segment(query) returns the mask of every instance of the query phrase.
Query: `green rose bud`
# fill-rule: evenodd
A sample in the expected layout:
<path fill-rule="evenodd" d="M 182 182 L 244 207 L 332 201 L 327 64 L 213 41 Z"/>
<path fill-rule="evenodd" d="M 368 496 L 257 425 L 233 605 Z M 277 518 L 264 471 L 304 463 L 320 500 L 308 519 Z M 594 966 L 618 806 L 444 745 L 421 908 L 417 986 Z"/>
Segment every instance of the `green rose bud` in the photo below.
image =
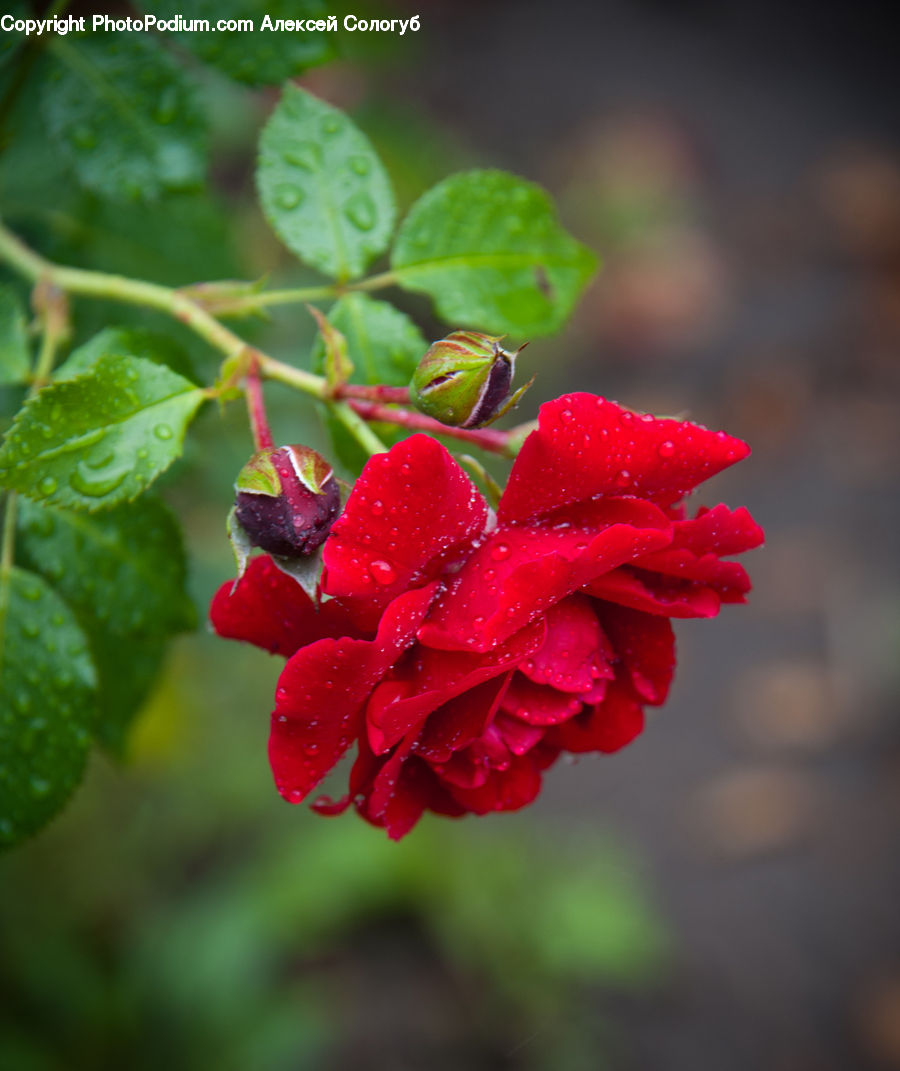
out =
<path fill-rule="evenodd" d="M 477 332 L 459 330 L 432 344 L 416 369 L 410 387 L 410 399 L 419 410 L 446 425 L 467 428 L 481 427 L 499 418 L 515 404 L 530 384 L 526 385 L 510 397 L 510 389 L 514 373 L 515 359 L 527 343 L 511 354 L 500 347 L 501 337 L 488 336 Z"/>
<path fill-rule="evenodd" d="M 331 467 L 318 453 L 305 446 L 291 445 L 276 449 L 264 450 L 254 454 L 241 471 L 236 482 L 235 519 L 252 544 L 274 555 L 289 558 L 310 555 L 323 543 L 340 510 L 340 492 Z"/>

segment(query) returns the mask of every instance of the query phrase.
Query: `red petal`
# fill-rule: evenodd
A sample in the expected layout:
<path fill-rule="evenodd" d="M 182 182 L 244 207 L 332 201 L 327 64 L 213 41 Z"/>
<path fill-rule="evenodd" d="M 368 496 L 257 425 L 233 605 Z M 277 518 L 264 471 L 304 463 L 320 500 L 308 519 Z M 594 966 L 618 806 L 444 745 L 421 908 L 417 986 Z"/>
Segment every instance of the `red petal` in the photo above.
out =
<path fill-rule="evenodd" d="M 721 601 L 729 603 L 742 602 L 752 586 L 745 569 L 737 563 L 719 560 L 719 555 L 740 553 L 759 545 L 763 539 L 762 529 L 755 523 L 746 508 L 731 511 L 723 504 L 708 510 L 701 510 L 695 519 L 675 521 L 672 546 L 643 556 L 634 563 L 636 567 L 684 580 L 692 580 L 715 591 Z"/>
<path fill-rule="evenodd" d="M 494 720 L 494 724 L 509 750 L 515 755 L 522 755 L 535 746 L 544 735 L 544 727 L 529 725 L 524 722 L 501 711 Z"/>
<path fill-rule="evenodd" d="M 339 604 L 325 603 L 318 610 L 298 582 L 287 575 L 266 556 L 259 556 L 252 560 L 243 576 L 238 582 L 228 581 L 218 589 L 210 605 L 210 620 L 216 632 L 222 637 L 246 641 L 272 653 L 287 656 L 304 646 L 322 638 L 356 634 Z"/>
<path fill-rule="evenodd" d="M 453 753 L 467 746 L 483 734 L 492 720 L 494 715 L 509 684 L 511 673 L 504 677 L 491 680 L 472 688 L 441 706 L 429 715 L 416 745 L 416 752 L 433 764 L 447 762 Z"/>
<path fill-rule="evenodd" d="M 278 791 L 291 802 L 300 802 L 337 762 L 361 730 L 363 705 L 371 689 L 402 652 L 414 642 L 415 633 L 427 611 L 438 585 L 401 594 L 386 610 L 375 641 L 348 639 L 324 639 L 300 650 L 288 661 L 279 679 L 269 741 L 269 758 Z"/>
<path fill-rule="evenodd" d="M 619 680 L 611 683 L 604 702 L 586 710 L 580 715 L 549 731 L 553 743 L 572 753 L 600 752 L 611 753 L 623 748 L 642 732 L 644 725 L 643 708 L 628 685 Z"/>
<path fill-rule="evenodd" d="M 416 435 L 395 445 L 388 453 L 373 456 L 366 465 L 322 550 L 325 569 L 321 588 L 331 595 L 362 596 L 380 607 L 412 585 L 424 583 L 438 575 L 453 556 L 483 532 L 488 509 L 481 495 L 444 447 L 428 436 Z"/>
<path fill-rule="evenodd" d="M 420 645 L 415 646 L 393 672 L 390 679 L 382 682 L 374 691 L 367 706 L 366 715 L 370 745 L 376 753 L 382 753 L 391 747 L 433 711 L 455 697 L 505 672 L 535 652 L 543 642 L 545 631 L 544 622 L 538 621 L 521 630 L 503 644 L 486 654 L 440 651 Z"/>
<path fill-rule="evenodd" d="M 496 528 L 447 586 L 420 632 L 420 640 L 427 645 L 447 649 L 488 650 L 572 592 L 611 569 L 670 542 L 671 522 L 652 504 L 633 499 L 610 499 L 586 504 L 555 517 L 552 524 Z"/>
<path fill-rule="evenodd" d="M 425 811 L 429 809 L 450 816 L 459 816 L 466 812 L 449 794 L 428 765 L 410 752 L 414 738 L 410 736 L 380 765 L 357 808 L 360 814 L 374 825 L 385 828 L 391 839 L 399 840 L 414 827 Z"/>
<path fill-rule="evenodd" d="M 722 602 L 732 603 L 745 601 L 745 597 L 752 587 L 749 577 L 743 566 L 736 562 L 722 561 L 713 554 L 704 554 L 700 558 L 687 549 L 665 550 L 643 556 L 634 563 L 635 568 L 643 572 L 660 574 L 661 578 L 670 577 L 678 581 L 691 581 L 700 586 L 714 590 Z"/>
<path fill-rule="evenodd" d="M 645 702 L 659 705 L 665 701 L 675 669 L 675 637 L 669 620 L 665 617 L 645 613 L 609 603 L 599 603 L 598 608 L 604 629 L 629 676 L 634 689 Z"/>
<path fill-rule="evenodd" d="M 519 668 L 522 673 L 537 684 L 546 684 L 561 691 L 583 693 L 592 688 L 598 678 L 614 676 L 609 665 L 613 652 L 601 628 L 592 604 L 586 597 L 574 593 L 552 607 L 546 613 L 547 634 L 545 642 L 532 658 L 525 660 Z"/>
<path fill-rule="evenodd" d="M 539 428 L 527 438 L 515 462 L 497 514 L 502 522 L 525 521 L 551 509 L 600 495 L 635 494 L 645 498 L 659 494 L 677 498 L 721 470 L 747 456 L 749 448 L 738 439 L 686 422 L 635 414 L 610 401 L 585 393 L 565 395 L 540 407 Z"/>
<path fill-rule="evenodd" d="M 581 711 L 582 705 L 580 698 L 544 685 L 535 684 L 521 674 L 516 674 L 502 699 L 501 704 L 503 710 L 531 725 L 545 726 L 557 724 L 570 718 Z"/>
<path fill-rule="evenodd" d="M 747 551 L 761 545 L 765 539 L 763 529 L 755 522 L 747 509 L 742 507 L 732 511 L 722 503 L 710 509 L 701 508 L 694 519 L 676 521 L 674 525 L 672 548 L 686 548 L 698 555 L 710 553 L 720 557 L 729 556 Z"/>
<path fill-rule="evenodd" d="M 678 618 L 714 617 L 719 612 L 721 600 L 718 594 L 711 588 L 642 570 L 629 566 L 625 566 L 605 574 L 584 586 L 584 592 L 595 597 L 648 613 Z"/>
<path fill-rule="evenodd" d="M 491 770 L 483 786 L 474 788 L 464 788 L 454 785 L 449 788 L 452 796 L 468 810 L 480 815 L 494 811 L 510 811 L 519 809 L 531 803 L 539 793 L 541 786 L 540 768 L 530 755 L 514 756 L 507 770 Z"/>

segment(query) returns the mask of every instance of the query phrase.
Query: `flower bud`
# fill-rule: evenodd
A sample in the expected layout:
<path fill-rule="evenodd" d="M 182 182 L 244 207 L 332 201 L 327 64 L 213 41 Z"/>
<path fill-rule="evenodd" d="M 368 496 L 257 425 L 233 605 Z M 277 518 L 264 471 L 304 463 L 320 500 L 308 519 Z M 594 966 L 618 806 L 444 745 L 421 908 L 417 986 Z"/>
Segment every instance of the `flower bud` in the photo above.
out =
<path fill-rule="evenodd" d="M 321 455 L 305 446 L 291 445 L 275 449 L 268 449 L 255 453 L 241 471 L 236 482 L 235 518 L 252 543 L 271 554 L 284 557 L 309 556 L 323 543 L 340 509 L 340 492 L 331 468 Z"/>
<path fill-rule="evenodd" d="M 512 353 L 502 350 L 499 338 L 461 329 L 432 344 L 418 366 L 410 386 L 410 400 L 422 412 L 447 425 L 468 428 L 480 427 L 498 418 L 516 402 L 526 387 L 509 397 L 514 371 L 515 358 L 524 346 Z"/>

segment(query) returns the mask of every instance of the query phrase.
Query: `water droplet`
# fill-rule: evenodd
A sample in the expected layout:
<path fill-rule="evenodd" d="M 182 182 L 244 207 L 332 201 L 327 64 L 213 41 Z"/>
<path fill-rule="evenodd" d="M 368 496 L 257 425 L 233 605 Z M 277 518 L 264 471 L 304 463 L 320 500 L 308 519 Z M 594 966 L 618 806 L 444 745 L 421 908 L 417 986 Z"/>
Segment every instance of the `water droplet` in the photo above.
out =
<path fill-rule="evenodd" d="M 369 566 L 369 572 L 376 583 L 386 586 L 392 584 L 396 579 L 396 573 L 394 569 L 388 562 L 381 560 L 373 560 Z"/>
<path fill-rule="evenodd" d="M 384 506 L 383 502 L 379 500 L 375 500 L 372 504 L 371 509 L 372 514 L 376 516 L 381 516 L 384 512 Z"/>
<path fill-rule="evenodd" d="M 620 487 L 627 487 L 632 481 L 630 471 L 623 469 L 618 472 L 615 481 L 616 485 Z"/>
<path fill-rule="evenodd" d="M 321 132 L 327 136 L 332 136 L 340 131 L 343 124 L 340 118 L 336 116 L 327 116 L 321 121 L 320 126 Z"/>
<path fill-rule="evenodd" d="M 41 494 L 45 496 L 50 495 L 58 488 L 57 480 L 51 476 L 46 476 L 39 482 L 38 489 Z"/>
<path fill-rule="evenodd" d="M 305 196 L 303 191 L 300 187 L 293 185 L 282 185 L 275 191 L 275 199 L 278 206 L 285 210 L 290 210 L 299 206 L 302 202 Z"/>
<path fill-rule="evenodd" d="M 367 175 L 371 169 L 371 164 L 369 158 L 361 155 L 355 155 L 350 157 L 349 163 L 353 172 L 361 176 Z"/>
<path fill-rule="evenodd" d="M 490 554 L 493 559 L 499 561 L 506 559 L 509 555 L 510 549 L 508 545 L 499 541 L 491 549 Z"/>
<path fill-rule="evenodd" d="M 673 456 L 675 452 L 675 444 L 671 441 L 667 440 L 659 444 L 657 451 L 660 457 L 665 458 Z"/>
<path fill-rule="evenodd" d="M 128 468 L 107 474 L 94 471 L 82 460 L 71 475 L 69 481 L 72 488 L 77 492 L 88 497 L 100 497 L 109 494 L 120 486 L 128 474 Z"/>
<path fill-rule="evenodd" d="M 351 223 L 359 229 L 367 231 L 374 227 L 377 216 L 376 207 L 371 197 L 366 192 L 359 192 L 349 199 L 344 206 L 344 214 Z"/>
<path fill-rule="evenodd" d="M 34 776 L 32 776 L 29 783 L 32 796 L 39 798 L 47 795 L 52 787 L 50 782 L 45 779 Z"/>
<path fill-rule="evenodd" d="M 161 423 L 154 426 L 153 432 L 156 437 L 161 440 L 170 440 L 173 436 L 173 431 L 170 425 L 165 423 Z"/>
<path fill-rule="evenodd" d="M 114 459 L 114 452 L 109 450 L 94 453 L 90 458 L 84 459 L 83 464 L 87 467 L 96 471 L 107 467 Z"/>
<path fill-rule="evenodd" d="M 315 142 L 299 142 L 284 152 L 283 157 L 288 164 L 310 171 L 317 171 L 322 165 L 322 156 L 320 147 Z"/>

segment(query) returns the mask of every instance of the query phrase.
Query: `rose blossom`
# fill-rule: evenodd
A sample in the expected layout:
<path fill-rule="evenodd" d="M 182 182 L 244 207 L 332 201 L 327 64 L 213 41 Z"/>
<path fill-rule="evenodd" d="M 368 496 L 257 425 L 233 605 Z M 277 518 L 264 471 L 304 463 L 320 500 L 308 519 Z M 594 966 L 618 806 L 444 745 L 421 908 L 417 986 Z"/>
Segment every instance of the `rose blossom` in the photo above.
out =
<path fill-rule="evenodd" d="M 347 795 L 335 803 L 322 797 L 312 805 L 321 813 L 337 813 L 353 802 L 361 815 L 396 839 L 408 832 L 426 809 L 452 816 L 522 808 L 539 793 L 542 772 L 564 752 L 615 752 L 644 728 L 644 706 L 664 703 L 676 663 L 671 617 L 714 617 L 722 603 L 743 602 L 751 584 L 742 565 L 721 559 L 761 544 L 763 533 L 747 511 L 719 505 L 689 517 L 681 500 L 698 484 L 750 453 L 741 440 L 690 423 L 638 414 L 591 394 L 577 393 L 547 403 L 515 461 L 496 515 L 449 453 L 433 439 L 417 434 L 369 460 L 323 548 L 322 592 L 330 597 L 318 606 L 265 556 L 255 559 L 238 585 L 224 584 L 213 600 L 211 616 L 217 632 L 289 657 L 278 682 L 268 752 L 278 790 L 291 803 L 303 800 L 354 743 L 358 748 Z"/>

